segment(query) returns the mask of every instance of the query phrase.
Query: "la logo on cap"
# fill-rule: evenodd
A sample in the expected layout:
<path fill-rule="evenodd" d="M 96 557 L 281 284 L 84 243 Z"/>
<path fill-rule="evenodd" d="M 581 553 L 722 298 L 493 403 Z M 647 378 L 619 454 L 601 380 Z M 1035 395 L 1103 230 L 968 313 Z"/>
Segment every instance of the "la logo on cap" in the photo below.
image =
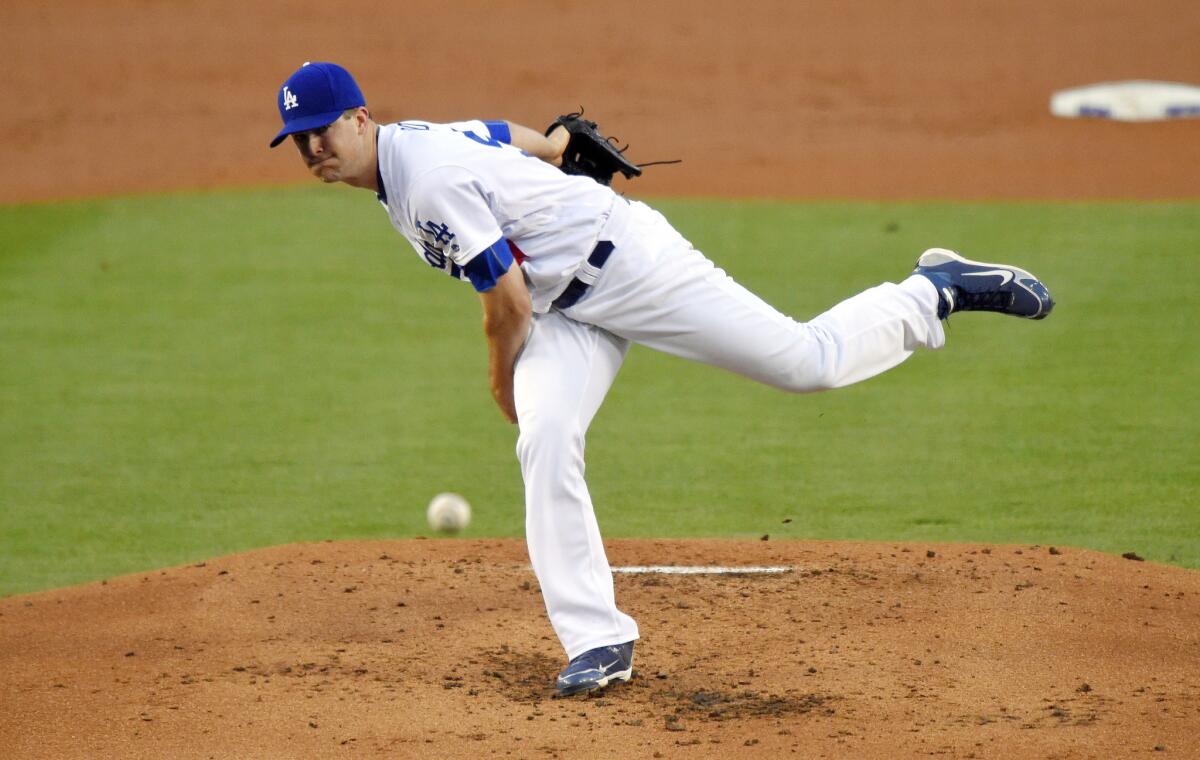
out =
<path fill-rule="evenodd" d="M 295 107 L 298 107 L 298 100 L 294 94 L 290 90 L 286 85 L 283 89 L 283 100 L 284 110 L 290 110 Z"/>

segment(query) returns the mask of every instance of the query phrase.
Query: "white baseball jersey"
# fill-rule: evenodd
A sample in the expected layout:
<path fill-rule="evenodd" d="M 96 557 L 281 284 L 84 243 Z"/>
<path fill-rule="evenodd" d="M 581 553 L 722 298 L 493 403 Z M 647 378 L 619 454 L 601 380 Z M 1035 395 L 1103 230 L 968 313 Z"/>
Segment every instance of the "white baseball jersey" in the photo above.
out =
<path fill-rule="evenodd" d="M 493 136 L 488 125 L 480 120 L 442 124 L 408 121 L 379 127 L 378 148 L 381 189 L 380 197 L 395 228 L 413 245 L 422 260 L 454 277 L 467 280 L 472 262 L 500 240 L 506 241 L 524 271 L 535 312 L 545 313 L 556 295 L 563 290 L 592 248 L 617 196 L 610 189 L 584 177 L 570 176 Z"/>

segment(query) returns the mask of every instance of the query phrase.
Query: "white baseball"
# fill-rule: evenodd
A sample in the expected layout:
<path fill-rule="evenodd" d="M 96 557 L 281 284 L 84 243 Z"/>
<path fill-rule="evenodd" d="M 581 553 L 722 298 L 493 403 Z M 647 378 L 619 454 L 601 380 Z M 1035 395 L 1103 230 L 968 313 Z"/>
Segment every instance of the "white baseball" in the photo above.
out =
<path fill-rule="evenodd" d="M 470 505 L 464 497 L 456 493 L 449 492 L 436 495 L 431 501 L 427 510 L 427 519 L 431 528 L 437 531 L 447 533 L 456 533 L 466 528 L 470 522 L 471 512 Z"/>

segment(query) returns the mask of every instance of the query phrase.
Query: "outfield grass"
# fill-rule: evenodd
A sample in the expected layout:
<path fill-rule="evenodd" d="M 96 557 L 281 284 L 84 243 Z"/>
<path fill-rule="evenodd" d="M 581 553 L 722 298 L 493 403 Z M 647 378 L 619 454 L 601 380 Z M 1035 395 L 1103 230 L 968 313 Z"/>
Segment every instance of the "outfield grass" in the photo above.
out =
<path fill-rule="evenodd" d="M 0 208 L 0 594 L 19 593 L 290 541 L 422 535 L 424 505 L 435 491 L 461 490 L 476 506 L 469 536 L 520 535 L 524 527 L 513 431 L 491 406 L 477 300 L 468 286 L 433 273 L 421 264 L 366 192 L 320 187 Z M 805 319 L 864 287 L 902 277 L 922 248 L 956 246 L 977 259 L 1018 261 L 1047 280 L 1060 306 L 1041 324 L 983 314 L 953 317 L 946 351 L 923 354 L 886 376 L 835 393 L 795 397 L 642 349 L 633 350 L 589 438 L 589 476 L 605 536 L 709 536 L 1041 543 L 1136 552 L 1153 560 L 1200 568 L 1200 342 L 1193 282 L 1199 270 L 1200 204 L 808 204 L 671 201 L 654 203 L 719 264 L 780 308 Z"/>

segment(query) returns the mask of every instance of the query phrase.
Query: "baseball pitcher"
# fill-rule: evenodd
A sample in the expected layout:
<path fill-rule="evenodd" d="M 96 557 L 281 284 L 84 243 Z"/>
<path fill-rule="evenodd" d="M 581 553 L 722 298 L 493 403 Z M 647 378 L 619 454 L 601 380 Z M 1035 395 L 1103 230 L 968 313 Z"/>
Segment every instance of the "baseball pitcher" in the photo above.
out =
<path fill-rule="evenodd" d="M 517 451 L 525 486 L 527 544 L 549 617 L 569 661 L 555 683 L 560 695 L 582 693 L 630 679 L 637 624 L 615 602 L 612 576 L 584 476 L 584 438 L 632 343 L 722 368 L 786 391 L 801 393 L 837 388 L 870 378 L 901 363 L 919 348 L 939 349 L 945 341 L 942 321 L 955 312 L 982 310 L 1041 320 L 1054 308 L 1049 292 L 1032 274 L 1010 265 L 976 263 L 943 248 L 926 250 L 909 276 L 856 294 L 808 322 L 793 321 L 741 286 L 693 247 L 656 210 L 616 194 L 608 185 L 616 172 L 632 178 L 641 172 L 589 122 L 574 114 L 558 118 L 545 133 L 503 121 L 375 123 L 351 74 L 334 63 L 309 63 L 294 72 L 279 89 L 277 103 L 283 124 L 271 147 L 290 137 L 309 171 L 325 182 L 339 182 L 373 191 L 392 224 L 426 265 L 469 284 L 479 294 L 488 349 L 491 392 L 503 416 L 519 428 Z"/>

